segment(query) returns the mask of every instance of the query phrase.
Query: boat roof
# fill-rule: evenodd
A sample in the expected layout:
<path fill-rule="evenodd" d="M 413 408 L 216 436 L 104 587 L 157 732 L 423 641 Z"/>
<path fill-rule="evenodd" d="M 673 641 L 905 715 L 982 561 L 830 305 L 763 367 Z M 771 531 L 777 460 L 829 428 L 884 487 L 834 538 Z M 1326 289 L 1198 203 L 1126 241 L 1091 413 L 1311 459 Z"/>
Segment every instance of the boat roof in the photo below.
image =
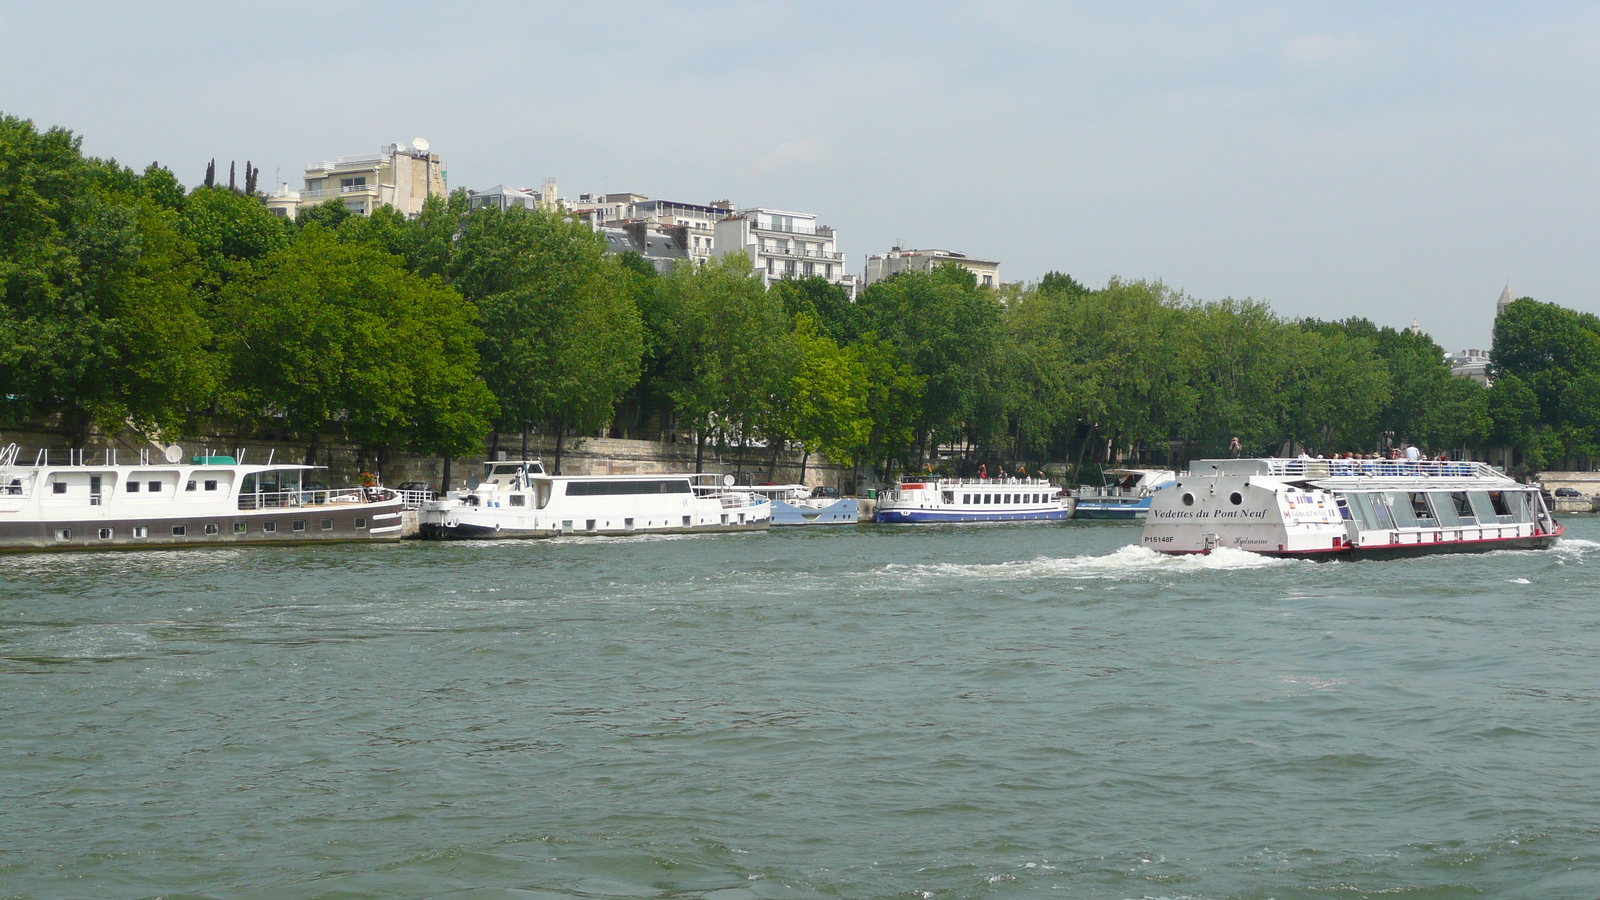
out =
<path fill-rule="evenodd" d="M 1254 459 L 1208 459 L 1191 461 L 1188 474 L 1192 476 L 1210 476 L 1221 475 L 1273 477 L 1347 487 L 1401 484 L 1413 486 L 1419 483 L 1440 479 L 1456 481 L 1488 481 L 1500 484 L 1517 484 L 1508 475 L 1484 462 L 1388 459 L 1304 459 L 1258 458 Z"/>

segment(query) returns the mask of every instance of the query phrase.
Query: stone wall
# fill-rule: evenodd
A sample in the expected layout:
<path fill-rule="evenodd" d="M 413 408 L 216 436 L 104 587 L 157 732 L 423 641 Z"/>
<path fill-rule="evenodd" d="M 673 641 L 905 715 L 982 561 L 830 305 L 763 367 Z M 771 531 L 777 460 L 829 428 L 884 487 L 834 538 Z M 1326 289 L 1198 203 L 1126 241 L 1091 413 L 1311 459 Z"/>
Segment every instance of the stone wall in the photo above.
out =
<path fill-rule="evenodd" d="M 568 438 L 563 448 L 562 473 L 572 475 L 660 474 L 694 472 L 695 444 L 603 438 Z M 395 485 L 409 481 L 425 482 L 437 491 L 443 484 L 443 460 L 395 452 L 381 460 L 357 447 L 329 443 L 320 449 L 315 463 L 329 470 L 312 478 L 334 487 L 355 484 L 361 471 L 381 472 L 384 484 Z M 704 455 L 705 472 L 735 475 L 742 483 L 791 482 L 798 478 L 801 454 L 781 453 L 775 477 L 768 469 L 772 454 L 760 448 L 751 448 L 741 455 L 735 447 L 722 452 L 708 445 Z M 181 441 L 184 459 L 204 453 L 235 455 L 242 451 L 245 463 L 264 463 L 268 461 L 297 464 L 304 462 L 306 445 L 284 441 L 238 440 L 215 434 Z M 44 428 L 0 430 L 0 446 L 15 442 L 21 449 L 18 462 L 32 463 L 39 448 L 65 453 L 69 445 L 59 434 Z M 133 434 L 90 442 L 90 456 L 101 450 L 115 449 L 120 463 L 138 462 L 141 450 L 148 450 L 151 461 L 161 461 L 159 448 Z M 854 493 L 856 481 L 853 471 L 829 465 L 813 455 L 806 468 L 805 483 L 812 486 L 824 485 Z M 452 460 L 452 487 L 460 487 L 467 476 L 480 476 L 486 453 Z M 538 436 L 529 441 L 528 455 L 543 459 L 547 468 L 554 468 L 554 438 Z M 501 435 L 500 447 L 505 459 L 517 459 L 521 454 L 520 435 Z"/>

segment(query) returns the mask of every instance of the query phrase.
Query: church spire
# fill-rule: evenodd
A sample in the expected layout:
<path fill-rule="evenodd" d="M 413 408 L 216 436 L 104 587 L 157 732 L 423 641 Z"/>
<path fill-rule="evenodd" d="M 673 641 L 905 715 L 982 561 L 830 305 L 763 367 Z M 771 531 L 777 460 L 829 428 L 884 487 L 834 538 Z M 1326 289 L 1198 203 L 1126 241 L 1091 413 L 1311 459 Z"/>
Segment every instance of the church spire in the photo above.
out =
<path fill-rule="evenodd" d="M 1505 310 L 1515 299 L 1508 282 L 1507 282 L 1498 300 L 1496 314 L 1497 316 Z"/>

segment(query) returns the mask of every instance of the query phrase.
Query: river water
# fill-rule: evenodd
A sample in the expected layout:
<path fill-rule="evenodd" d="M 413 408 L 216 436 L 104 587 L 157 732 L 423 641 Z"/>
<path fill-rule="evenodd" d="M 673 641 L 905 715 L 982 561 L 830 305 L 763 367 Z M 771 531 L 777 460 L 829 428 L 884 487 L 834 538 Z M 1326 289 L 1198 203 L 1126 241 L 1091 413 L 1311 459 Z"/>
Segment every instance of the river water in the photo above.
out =
<path fill-rule="evenodd" d="M 1137 547 L 1138 527 L 1108 524 L 842 528 L 715 536 L 0 557 L 0 897 L 878 898 L 1321 898 L 1596 897 L 1600 883 L 1600 521 L 1574 516 L 1558 550 L 1364 563 L 1280 562 L 1227 551 L 1202 559 L 1165 559 Z"/>

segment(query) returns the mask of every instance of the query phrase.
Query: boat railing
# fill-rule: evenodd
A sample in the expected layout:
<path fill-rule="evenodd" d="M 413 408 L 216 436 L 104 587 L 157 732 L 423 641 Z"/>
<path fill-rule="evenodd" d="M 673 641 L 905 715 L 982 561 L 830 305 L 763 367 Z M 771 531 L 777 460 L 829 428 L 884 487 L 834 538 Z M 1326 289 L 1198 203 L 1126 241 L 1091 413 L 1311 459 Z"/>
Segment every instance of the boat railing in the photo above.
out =
<path fill-rule="evenodd" d="M 1318 478 L 1331 477 L 1410 477 L 1505 478 L 1503 474 L 1487 463 L 1475 461 L 1385 459 L 1289 459 L 1267 458 L 1259 461 L 1267 465 L 1268 473 L 1276 476 Z"/>
<path fill-rule="evenodd" d="M 418 509 L 426 502 L 435 499 L 435 493 L 430 490 L 399 490 L 394 492 L 400 496 L 403 508 L 408 509 Z"/>
<path fill-rule="evenodd" d="M 401 492 L 385 488 L 356 488 L 338 489 L 315 489 L 241 493 L 238 499 L 238 509 L 245 510 L 315 507 L 332 505 L 373 503 L 401 496 Z"/>
<path fill-rule="evenodd" d="M 988 488 L 1014 486 L 1024 486 L 1049 487 L 1053 486 L 1049 479 L 1020 477 L 990 478 L 950 478 L 930 476 L 925 478 L 902 477 L 897 485 L 897 489 L 913 489 L 930 485 L 940 488 L 947 487 L 981 487 Z"/>

